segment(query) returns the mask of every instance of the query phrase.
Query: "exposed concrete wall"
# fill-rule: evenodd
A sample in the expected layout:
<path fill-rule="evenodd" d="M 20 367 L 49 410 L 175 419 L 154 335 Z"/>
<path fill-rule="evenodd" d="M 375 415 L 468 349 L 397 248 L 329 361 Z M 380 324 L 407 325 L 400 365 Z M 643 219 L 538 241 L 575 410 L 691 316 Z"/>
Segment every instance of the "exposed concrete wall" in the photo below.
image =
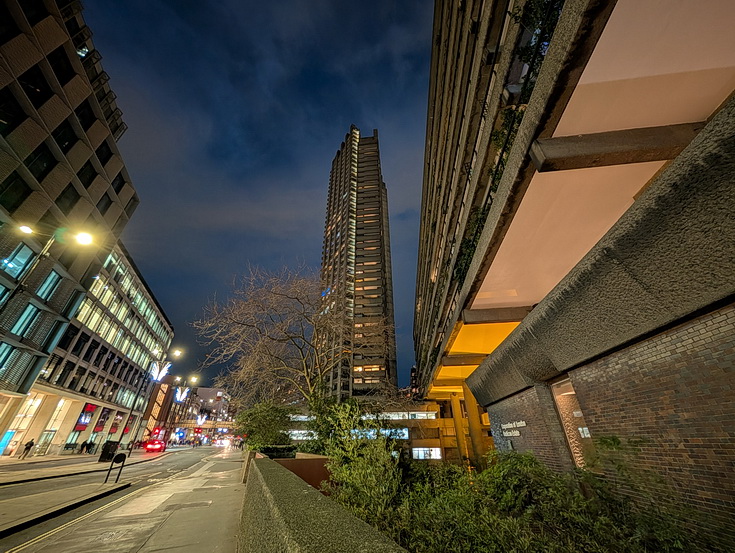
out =
<path fill-rule="evenodd" d="M 509 337 L 467 380 L 478 401 L 486 406 L 521 390 L 523 382 L 541 382 L 648 335 L 716 302 L 727 300 L 735 291 L 735 218 L 731 215 L 735 200 L 735 99 L 731 99 L 700 134 L 652 183 L 646 191 L 589 253 L 538 305 Z"/>
<path fill-rule="evenodd" d="M 251 462 L 246 487 L 242 518 L 239 552 L 244 553 L 341 553 L 346 552 L 397 553 L 406 551 L 391 540 L 367 524 L 354 517 L 342 507 L 323 495 L 286 469 L 270 459 L 256 459 Z"/>

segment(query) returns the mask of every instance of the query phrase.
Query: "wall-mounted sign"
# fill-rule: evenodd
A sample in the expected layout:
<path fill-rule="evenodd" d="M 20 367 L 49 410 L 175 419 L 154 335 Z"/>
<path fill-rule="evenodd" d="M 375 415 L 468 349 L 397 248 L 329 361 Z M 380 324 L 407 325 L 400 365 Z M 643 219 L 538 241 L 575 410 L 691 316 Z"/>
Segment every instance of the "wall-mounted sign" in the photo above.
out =
<path fill-rule="evenodd" d="M 517 437 L 521 436 L 520 432 L 517 428 L 523 428 L 527 426 L 526 422 L 523 420 L 502 424 L 501 423 L 502 435 L 505 437 Z"/>

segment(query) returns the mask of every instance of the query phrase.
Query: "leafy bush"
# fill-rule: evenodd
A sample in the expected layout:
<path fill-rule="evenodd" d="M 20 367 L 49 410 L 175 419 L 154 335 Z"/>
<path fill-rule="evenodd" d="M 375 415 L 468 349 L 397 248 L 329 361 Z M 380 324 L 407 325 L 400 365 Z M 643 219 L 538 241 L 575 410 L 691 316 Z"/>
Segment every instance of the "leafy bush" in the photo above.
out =
<path fill-rule="evenodd" d="M 574 475 L 554 473 L 530 454 L 505 453 L 490 455 L 488 470 L 478 473 L 453 465 L 422 466 L 412 462 L 400 466 L 386 445 L 386 439 L 355 440 L 350 448 L 339 451 L 340 460 L 331 464 L 333 480 L 329 487 L 335 499 L 365 521 L 384 531 L 409 551 L 427 553 L 480 551 L 484 552 L 575 553 L 583 552 L 600 553 L 613 551 L 627 553 L 696 551 L 671 518 L 657 511 L 636 512 L 628 500 L 616 496 L 608 484 L 588 471 Z"/>
<path fill-rule="evenodd" d="M 259 450 L 267 446 L 286 445 L 291 444 L 291 440 L 286 432 L 290 425 L 290 409 L 270 402 L 264 402 L 240 413 L 236 419 L 236 429 L 238 433 L 242 433 L 246 444 L 250 449 Z"/>

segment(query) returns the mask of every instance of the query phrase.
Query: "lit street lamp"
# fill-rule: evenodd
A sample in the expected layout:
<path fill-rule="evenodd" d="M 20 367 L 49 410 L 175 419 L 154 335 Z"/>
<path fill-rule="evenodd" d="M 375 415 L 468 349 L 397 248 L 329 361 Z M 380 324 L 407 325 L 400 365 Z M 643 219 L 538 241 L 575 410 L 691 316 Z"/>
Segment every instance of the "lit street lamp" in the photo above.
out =
<path fill-rule="evenodd" d="M 58 229 L 51 235 L 45 235 L 36 233 L 31 227 L 24 225 L 17 228 L 24 234 L 37 234 L 48 238 L 46 243 L 30 265 L 25 271 L 19 280 L 16 286 L 5 301 L 3 305 L 3 308 L 9 305 L 12 299 L 19 293 L 26 289 L 26 284 L 28 280 L 43 259 L 47 257 L 49 251 L 53 244 L 64 235 L 64 229 Z M 79 245 L 87 246 L 93 244 L 93 238 L 91 234 L 84 232 L 80 232 L 72 236 Z"/>

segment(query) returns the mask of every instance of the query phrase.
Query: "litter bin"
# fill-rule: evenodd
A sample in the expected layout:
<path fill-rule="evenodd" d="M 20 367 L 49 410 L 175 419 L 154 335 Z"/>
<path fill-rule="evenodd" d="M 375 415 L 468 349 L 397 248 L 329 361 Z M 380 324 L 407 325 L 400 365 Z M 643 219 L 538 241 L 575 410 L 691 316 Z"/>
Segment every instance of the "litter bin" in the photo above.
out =
<path fill-rule="evenodd" d="M 120 443 L 119 441 L 106 441 L 102 447 L 100 456 L 98 460 L 100 462 L 107 462 L 112 461 L 115 455 Z"/>

